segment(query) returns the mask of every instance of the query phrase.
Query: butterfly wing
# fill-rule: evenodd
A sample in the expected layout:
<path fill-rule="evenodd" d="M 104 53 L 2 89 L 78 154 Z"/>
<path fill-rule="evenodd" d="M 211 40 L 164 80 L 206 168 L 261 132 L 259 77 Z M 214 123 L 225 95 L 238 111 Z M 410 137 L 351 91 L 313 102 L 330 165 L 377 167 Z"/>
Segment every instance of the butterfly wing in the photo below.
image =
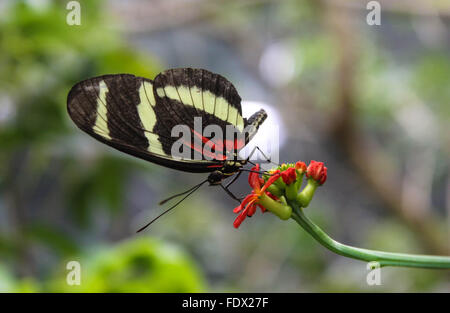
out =
<path fill-rule="evenodd" d="M 69 93 L 67 105 L 69 115 L 78 127 L 96 139 L 121 151 L 164 166 L 190 172 L 210 172 L 227 158 L 221 150 L 224 143 L 214 142 L 216 148 L 211 150 L 213 155 L 205 155 L 201 149 L 200 157 L 195 153 L 198 147 L 189 143 L 199 139 L 203 145 L 211 145 L 210 139 L 202 136 L 202 130 L 209 125 L 217 125 L 225 134 L 227 126 L 233 128 L 238 132 L 242 131 L 246 122 L 242 115 L 239 95 L 232 84 L 221 76 L 202 69 L 172 69 L 159 74 L 154 81 L 128 74 L 107 75 L 91 78 L 76 84 Z M 176 125 L 183 125 L 192 131 L 190 141 L 183 147 L 189 152 L 188 157 L 174 158 L 172 150 L 173 144 L 180 140 L 180 136 L 173 136 L 172 131 Z M 195 118 L 201 118 L 201 130 L 195 132 Z M 231 149 L 238 150 L 237 146 L 232 144 Z"/>

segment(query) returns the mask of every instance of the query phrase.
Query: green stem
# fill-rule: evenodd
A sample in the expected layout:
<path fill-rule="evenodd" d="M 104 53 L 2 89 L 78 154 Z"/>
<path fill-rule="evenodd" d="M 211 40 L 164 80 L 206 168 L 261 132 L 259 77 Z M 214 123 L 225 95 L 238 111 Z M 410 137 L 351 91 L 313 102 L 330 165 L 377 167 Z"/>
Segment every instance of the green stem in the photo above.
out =
<path fill-rule="evenodd" d="M 347 257 L 369 262 L 376 261 L 382 266 L 397 266 L 423 268 L 450 269 L 450 257 L 444 256 L 414 255 L 415 254 L 394 253 L 364 249 L 350 246 L 337 242 L 330 237 L 307 217 L 303 214 L 303 209 L 298 206 L 296 202 L 289 202 L 289 204 L 293 209 L 291 217 L 322 245 L 328 249 L 340 255 Z"/>
<path fill-rule="evenodd" d="M 319 185 L 316 181 L 312 179 L 307 179 L 307 184 L 303 190 L 298 194 L 297 199 L 296 199 L 298 204 L 302 207 L 307 207 L 311 201 L 314 195 L 315 191 Z"/>

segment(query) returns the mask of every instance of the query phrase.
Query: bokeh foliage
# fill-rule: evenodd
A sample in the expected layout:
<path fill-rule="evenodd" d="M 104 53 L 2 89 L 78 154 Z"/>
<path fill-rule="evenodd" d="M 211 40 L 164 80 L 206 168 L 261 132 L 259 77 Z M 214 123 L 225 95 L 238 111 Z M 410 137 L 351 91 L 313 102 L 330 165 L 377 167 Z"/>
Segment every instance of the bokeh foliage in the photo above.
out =
<path fill-rule="evenodd" d="M 120 292 L 195 292 L 203 289 L 201 276 L 179 248 L 168 246 L 162 242 L 137 239 L 107 249 L 98 238 L 93 220 L 102 206 L 106 214 L 119 218 L 123 212 L 124 189 L 127 177 L 140 167 L 129 160 L 99 153 L 72 138 L 73 128 L 67 116 L 65 104 L 68 91 L 73 84 L 88 77 L 109 73 L 128 72 L 152 78 L 160 69 L 155 59 L 132 50 L 118 33 L 110 30 L 99 0 L 82 2 L 84 24 L 70 27 L 65 22 L 67 12 L 63 1 L 34 3 L 23 1 L 9 3 L 1 14 L 0 25 L 0 89 L 2 113 L 8 115 L 0 125 L 0 184 L 1 188 L 0 209 L 0 291 L 77 291 L 65 283 L 65 260 L 81 259 L 83 278 L 82 291 L 101 292 L 109 291 Z M 76 236 L 83 231 L 83 237 Z"/>

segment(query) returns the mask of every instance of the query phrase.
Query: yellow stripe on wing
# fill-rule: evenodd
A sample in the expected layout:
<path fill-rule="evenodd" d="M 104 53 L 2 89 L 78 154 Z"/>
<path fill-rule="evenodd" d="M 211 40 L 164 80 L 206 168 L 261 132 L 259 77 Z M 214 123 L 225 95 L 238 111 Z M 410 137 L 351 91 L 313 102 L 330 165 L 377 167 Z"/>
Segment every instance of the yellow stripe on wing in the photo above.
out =
<path fill-rule="evenodd" d="M 99 96 L 97 100 L 97 111 L 95 125 L 93 126 L 93 130 L 100 135 L 108 139 L 111 139 L 108 128 L 107 123 L 107 119 L 106 96 L 107 91 L 108 93 L 108 88 L 103 79 L 99 84 Z"/>
<path fill-rule="evenodd" d="M 145 131 L 145 135 L 149 143 L 148 151 L 156 154 L 165 155 L 161 143 L 158 138 L 158 135 L 152 132 L 157 120 L 155 112 L 153 109 L 156 103 L 153 93 L 153 85 L 149 82 L 143 81 L 139 89 L 140 102 L 137 107 L 139 116 L 143 125 Z"/>
<path fill-rule="evenodd" d="M 173 86 L 167 86 L 156 89 L 157 95 L 161 98 L 166 97 L 172 100 L 179 101 L 186 105 L 193 106 L 198 110 L 205 111 L 210 114 L 214 115 L 218 118 L 235 126 L 239 131 L 243 131 L 244 127 L 243 119 L 236 108 L 230 105 L 226 99 L 222 97 L 218 97 L 213 93 L 207 90 L 202 90 L 195 86 L 189 87 L 182 85 L 177 87 Z"/>

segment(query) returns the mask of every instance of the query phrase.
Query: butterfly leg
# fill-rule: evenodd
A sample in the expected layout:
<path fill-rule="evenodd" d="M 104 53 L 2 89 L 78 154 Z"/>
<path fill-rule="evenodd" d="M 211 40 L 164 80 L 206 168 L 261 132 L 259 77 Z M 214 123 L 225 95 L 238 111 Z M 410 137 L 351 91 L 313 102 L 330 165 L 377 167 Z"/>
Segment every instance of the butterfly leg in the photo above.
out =
<path fill-rule="evenodd" d="M 241 169 L 232 179 L 230 182 L 228 182 L 224 187 L 221 183 L 220 185 L 225 191 L 225 192 L 240 203 L 242 203 L 241 202 L 243 198 L 239 198 L 234 195 L 229 189 L 229 188 L 239 177 L 244 170 Z M 248 156 L 245 161 L 245 163 L 249 163 L 255 165 L 254 163 L 249 160 L 252 156 L 256 151 L 256 150 L 260 151 L 263 156 L 263 157 L 267 159 L 265 160 L 276 165 L 278 165 L 270 160 L 262 151 L 258 146 L 255 146 Z"/>
<path fill-rule="evenodd" d="M 232 193 L 227 187 L 228 185 L 227 186 L 223 186 L 221 183 L 220 185 L 225 192 L 235 200 L 239 202 L 240 204 L 242 200 L 242 198 L 239 198 Z"/>
<path fill-rule="evenodd" d="M 270 157 L 267 157 L 263 151 L 257 146 L 255 148 L 259 151 L 266 160 L 268 162 L 273 164 L 277 166 L 279 166 L 281 165 L 277 163 L 272 161 Z"/>
<path fill-rule="evenodd" d="M 251 161 L 250 160 L 250 159 L 253 155 L 255 152 L 257 148 L 260 149 L 256 146 L 255 146 L 249 154 L 247 158 L 245 160 L 244 164 L 247 163 L 249 163 L 255 166 L 257 165 Z"/>
<path fill-rule="evenodd" d="M 238 179 L 242 172 L 243 171 L 239 171 L 232 179 L 232 180 L 225 185 L 225 188 L 227 188 L 231 185 Z"/>

